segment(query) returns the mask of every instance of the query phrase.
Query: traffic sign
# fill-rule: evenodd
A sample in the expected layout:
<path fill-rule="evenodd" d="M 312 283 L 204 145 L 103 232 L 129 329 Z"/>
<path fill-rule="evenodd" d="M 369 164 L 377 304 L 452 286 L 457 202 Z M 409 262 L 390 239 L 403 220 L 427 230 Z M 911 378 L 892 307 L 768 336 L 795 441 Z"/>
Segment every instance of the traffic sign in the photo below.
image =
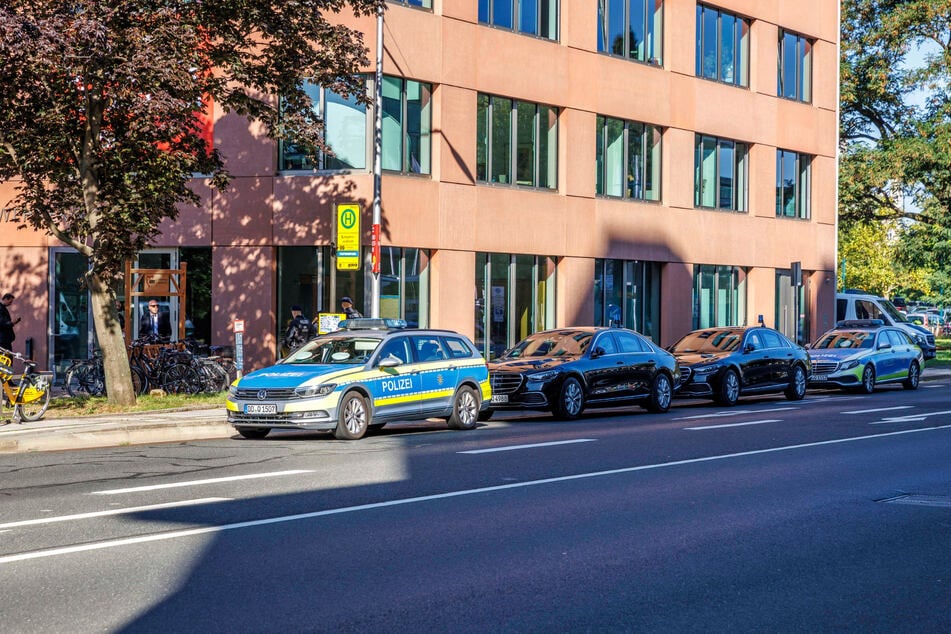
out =
<path fill-rule="evenodd" d="M 361 261 L 360 251 L 361 245 L 361 231 L 360 224 L 361 206 L 357 203 L 337 203 L 336 208 L 336 269 L 351 271 L 360 269 Z"/>

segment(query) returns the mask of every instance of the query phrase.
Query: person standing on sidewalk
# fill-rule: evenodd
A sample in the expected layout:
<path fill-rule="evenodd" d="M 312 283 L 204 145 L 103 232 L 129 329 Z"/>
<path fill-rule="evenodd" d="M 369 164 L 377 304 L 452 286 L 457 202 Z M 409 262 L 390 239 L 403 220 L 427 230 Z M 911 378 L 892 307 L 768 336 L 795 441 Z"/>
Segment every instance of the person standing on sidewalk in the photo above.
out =
<path fill-rule="evenodd" d="M 348 296 L 341 297 L 341 304 L 343 311 L 346 315 L 346 319 L 352 319 L 364 317 L 362 315 L 353 305 L 352 299 Z"/>
<path fill-rule="evenodd" d="M 15 339 L 14 326 L 21 321 L 21 317 L 17 317 L 14 321 L 9 313 L 9 307 L 15 298 L 13 294 L 9 293 L 5 293 L 0 300 L 0 348 L 12 351 L 12 346 Z"/>

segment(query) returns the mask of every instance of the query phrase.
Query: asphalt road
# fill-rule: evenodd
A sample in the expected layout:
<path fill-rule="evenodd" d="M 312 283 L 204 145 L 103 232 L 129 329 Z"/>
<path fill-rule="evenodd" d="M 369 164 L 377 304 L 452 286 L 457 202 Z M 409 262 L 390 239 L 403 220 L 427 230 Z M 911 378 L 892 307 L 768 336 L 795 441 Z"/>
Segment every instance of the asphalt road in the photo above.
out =
<path fill-rule="evenodd" d="M 500 417 L 472 432 L 453 432 L 436 423 L 393 425 L 360 442 L 340 442 L 324 434 L 276 433 L 264 441 L 224 440 L 0 457 L 0 622 L 5 632 L 168 631 L 487 632 L 823 632 L 948 632 L 951 626 L 951 384 L 931 381 L 915 392 L 888 388 L 868 397 L 813 392 L 801 403 L 778 397 L 747 399 L 729 410 L 698 401 L 679 401 L 667 415 L 614 411 L 589 413 L 577 422 L 556 422 L 542 415 Z"/>

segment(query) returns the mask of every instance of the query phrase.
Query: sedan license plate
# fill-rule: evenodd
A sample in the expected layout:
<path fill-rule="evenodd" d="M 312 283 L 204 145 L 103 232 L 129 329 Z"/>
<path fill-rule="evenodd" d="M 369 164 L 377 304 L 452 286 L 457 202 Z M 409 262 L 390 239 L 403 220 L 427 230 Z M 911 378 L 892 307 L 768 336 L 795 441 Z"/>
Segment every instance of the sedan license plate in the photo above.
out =
<path fill-rule="evenodd" d="M 277 408 L 276 404 L 245 404 L 244 413 L 249 414 L 277 414 Z"/>
<path fill-rule="evenodd" d="M 496 404 L 501 404 L 508 403 L 508 395 L 492 395 L 491 399 L 491 403 Z"/>
<path fill-rule="evenodd" d="M 810 378 L 814 381 L 824 381 L 828 378 L 826 374 L 813 374 Z"/>

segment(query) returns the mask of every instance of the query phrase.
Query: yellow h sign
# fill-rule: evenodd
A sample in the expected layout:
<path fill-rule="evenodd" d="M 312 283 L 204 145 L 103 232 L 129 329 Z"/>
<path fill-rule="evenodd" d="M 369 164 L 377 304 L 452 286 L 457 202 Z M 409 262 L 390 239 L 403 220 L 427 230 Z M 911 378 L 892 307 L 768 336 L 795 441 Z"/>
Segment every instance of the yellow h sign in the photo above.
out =
<path fill-rule="evenodd" d="M 361 265 L 360 249 L 361 245 L 361 236 L 360 221 L 361 209 L 358 203 L 337 203 L 336 208 L 336 270 L 359 270 Z"/>

